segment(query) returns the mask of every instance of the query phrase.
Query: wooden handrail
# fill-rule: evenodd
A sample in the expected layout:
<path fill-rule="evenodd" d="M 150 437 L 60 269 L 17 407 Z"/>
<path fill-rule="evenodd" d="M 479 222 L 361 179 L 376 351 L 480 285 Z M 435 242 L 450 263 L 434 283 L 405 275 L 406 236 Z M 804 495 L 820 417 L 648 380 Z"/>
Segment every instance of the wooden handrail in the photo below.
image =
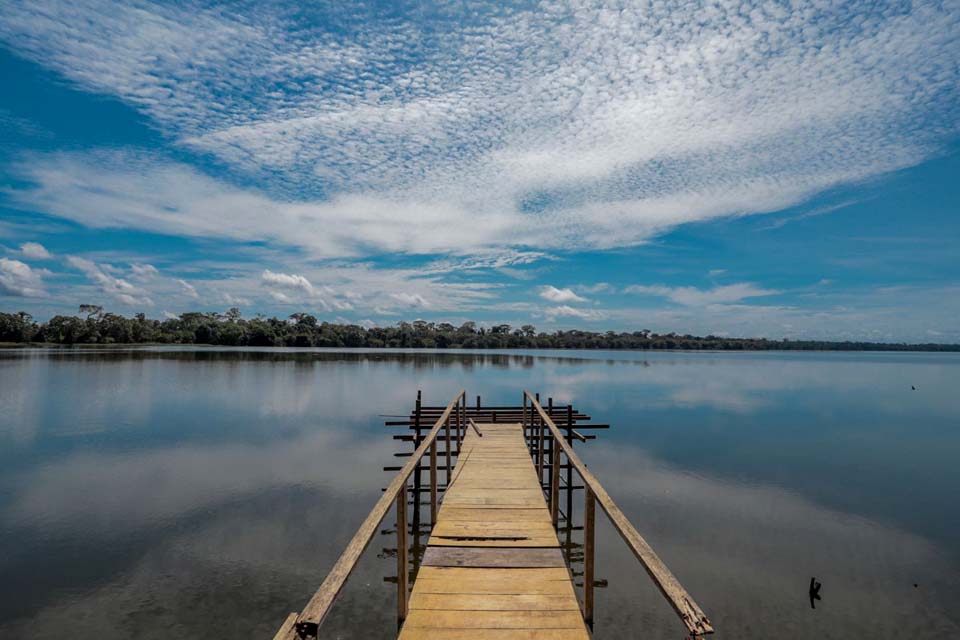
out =
<path fill-rule="evenodd" d="M 539 413 L 540 423 L 549 429 L 556 443 L 582 478 L 585 486 L 599 504 L 628 546 L 643 566 L 661 592 L 674 609 L 692 636 L 700 636 L 715 632 L 706 615 L 619 508 L 594 475 L 584 464 L 534 395 L 524 389 L 524 399 L 530 401 L 532 409 Z"/>
<path fill-rule="evenodd" d="M 477 433 L 478 437 L 483 437 L 483 435 L 481 431 L 477 425 L 474 421 L 473 418 L 468 418 L 468 423 L 470 427 L 474 429 L 475 432 Z"/>
<path fill-rule="evenodd" d="M 423 457 L 433 445 L 437 436 L 460 401 L 465 401 L 465 391 L 461 389 L 449 404 L 419 446 L 388 487 L 361 525 L 321 585 L 296 619 L 295 627 L 287 637 L 293 637 L 317 634 L 319 626 L 327 615 L 334 601 L 339 594 L 362 554 L 377 532 L 380 523 L 397 501 L 398 496 L 405 487 L 408 479 Z M 449 449 L 449 427 L 447 431 Z"/>

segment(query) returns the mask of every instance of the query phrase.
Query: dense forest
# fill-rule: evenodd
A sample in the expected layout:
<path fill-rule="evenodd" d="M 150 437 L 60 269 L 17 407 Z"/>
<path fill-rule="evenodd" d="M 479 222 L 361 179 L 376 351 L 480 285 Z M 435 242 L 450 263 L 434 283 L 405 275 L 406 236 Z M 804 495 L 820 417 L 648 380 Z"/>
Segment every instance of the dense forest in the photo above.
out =
<path fill-rule="evenodd" d="M 530 324 L 515 328 L 507 324 L 481 328 L 474 322 L 466 322 L 459 326 L 424 321 L 402 322 L 390 327 L 365 327 L 353 324 L 335 324 L 319 320 L 311 314 L 297 313 L 286 319 L 258 317 L 244 319 L 237 308 L 221 313 L 190 312 L 167 320 L 149 319 L 142 313 L 130 318 L 107 312 L 97 305 L 80 305 L 80 316 L 59 315 L 39 324 L 27 313 L 0 313 L 0 343 L 77 345 L 154 344 L 249 346 L 481 349 L 618 349 L 642 350 L 657 349 L 710 350 L 805 350 L 960 351 L 960 345 L 814 341 L 810 340 L 770 340 L 763 338 L 739 338 L 653 333 L 647 330 L 602 333 L 576 330 L 541 332 Z"/>

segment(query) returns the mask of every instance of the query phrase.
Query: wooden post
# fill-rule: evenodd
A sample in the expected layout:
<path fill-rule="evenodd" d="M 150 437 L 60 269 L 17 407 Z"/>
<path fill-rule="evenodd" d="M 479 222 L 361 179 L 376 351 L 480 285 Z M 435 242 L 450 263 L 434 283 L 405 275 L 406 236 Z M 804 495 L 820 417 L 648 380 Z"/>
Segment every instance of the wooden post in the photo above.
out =
<path fill-rule="evenodd" d="M 566 483 L 567 487 L 566 506 L 566 518 L 568 527 L 572 527 L 573 491 L 573 465 L 568 463 L 566 471 Z M 566 437 L 571 448 L 573 448 L 574 441 L 573 434 L 573 409 L 572 404 L 567 404 L 567 416 L 566 420 L 567 424 Z"/>
<path fill-rule="evenodd" d="M 416 435 L 415 446 L 419 446 L 421 434 L 420 427 L 422 407 L 422 390 L 417 390 L 417 398 L 415 404 L 414 426 Z"/>
<path fill-rule="evenodd" d="M 548 496 L 552 500 L 553 490 L 552 482 L 554 477 L 553 472 L 553 453 L 555 448 L 557 447 L 553 437 L 548 437 L 548 459 L 551 465 L 551 469 L 548 476 L 549 492 Z M 547 400 L 547 408 L 546 408 L 548 417 L 553 418 L 553 401 L 552 397 L 548 397 Z M 555 528 L 557 524 L 557 519 L 553 519 Z M 552 502 L 550 504 L 552 514 L 553 508 Z"/>
<path fill-rule="evenodd" d="M 407 519 L 406 515 L 407 505 L 407 487 L 404 483 L 397 494 L 397 558 L 398 580 L 398 620 L 401 625 L 407 616 L 408 580 Z"/>
<path fill-rule="evenodd" d="M 584 539 L 584 593 L 583 612 L 585 621 L 592 629 L 594 609 L 594 584 L 595 526 L 595 497 L 591 489 L 587 486 L 585 490 Z"/>
<path fill-rule="evenodd" d="M 419 561 L 421 545 L 420 534 L 421 515 L 420 502 L 422 490 L 422 465 L 419 459 L 413 473 L 413 504 L 412 517 L 413 539 L 413 555 L 415 562 Z M 422 420 L 422 390 L 418 390 L 415 406 L 415 414 L 414 423 L 416 436 L 413 445 L 414 453 L 419 446 L 422 440 L 421 424 Z"/>
<path fill-rule="evenodd" d="M 460 421 L 461 429 L 458 433 L 458 457 L 462 447 L 462 442 L 467 430 L 466 415 L 466 398 L 465 394 L 461 397 L 461 401 L 458 405 L 458 412 L 460 416 Z"/>
<path fill-rule="evenodd" d="M 542 484 L 543 478 L 544 439 L 544 433 L 545 425 L 539 413 L 535 413 L 535 417 L 539 427 L 537 456 L 538 464 L 538 480 L 540 484 Z"/>
<path fill-rule="evenodd" d="M 454 439 L 456 446 L 455 454 L 459 459 L 460 451 L 460 435 L 461 431 L 460 418 L 459 404 L 458 402 L 457 407 L 453 417 L 456 431 L 456 436 Z M 451 445 L 454 443 L 450 443 Z"/>
<path fill-rule="evenodd" d="M 551 517 L 554 528 L 558 526 L 559 506 L 559 490 L 560 468 L 560 460 L 561 448 L 554 437 L 551 441 L 551 469 L 550 492 L 550 505 Z"/>
<path fill-rule="evenodd" d="M 451 436 L 451 416 L 448 415 L 446 421 L 445 427 L 446 441 L 445 454 L 446 452 L 446 470 L 447 468 L 446 483 L 447 487 L 449 488 L 452 474 L 451 455 L 451 449 L 452 445 Z"/>
<path fill-rule="evenodd" d="M 430 453 L 430 472 L 431 512 L 431 525 L 435 525 L 437 521 L 438 503 L 437 476 L 437 443 L 435 438 L 431 444 Z"/>
<path fill-rule="evenodd" d="M 523 432 L 526 443 L 529 449 L 531 439 L 527 427 L 527 398 L 526 393 L 523 393 L 522 423 Z"/>

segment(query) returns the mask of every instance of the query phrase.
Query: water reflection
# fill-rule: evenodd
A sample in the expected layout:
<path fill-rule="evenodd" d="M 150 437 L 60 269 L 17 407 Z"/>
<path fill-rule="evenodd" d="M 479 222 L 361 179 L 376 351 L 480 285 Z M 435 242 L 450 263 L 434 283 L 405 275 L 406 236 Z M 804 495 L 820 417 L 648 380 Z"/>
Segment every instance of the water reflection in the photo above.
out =
<path fill-rule="evenodd" d="M 462 386 L 488 403 L 517 404 L 524 386 L 615 425 L 582 451 L 613 495 L 711 615 L 723 637 L 939 637 L 960 630 L 950 603 L 958 600 L 957 507 L 960 399 L 952 390 L 960 365 L 955 354 L 744 354 L 556 352 L 506 353 L 179 349 L 85 350 L 0 350 L 0 615 L 0 637 L 55 638 L 67 629 L 78 638 L 198 638 L 226 634 L 270 637 L 278 621 L 308 598 L 381 491 L 395 445 L 377 414 L 406 412 L 420 387 L 430 404 L 442 404 Z M 596 637 L 678 637 L 678 623 L 610 529 L 599 529 L 599 573 L 611 586 L 598 592 Z M 336 637 L 390 637 L 393 632 L 393 589 L 381 579 L 392 572 L 392 561 L 377 561 L 375 541 L 328 623 Z M 811 574 L 823 582 L 823 601 L 811 612 L 806 593 Z"/>
<path fill-rule="evenodd" d="M 945 549 L 916 534 L 818 505 L 795 493 L 778 487 L 723 481 L 682 471 L 654 459 L 641 450 L 599 442 L 590 453 L 591 466 L 604 471 L 604 484 L 673 570 L 707 610 L 724 636 L 767 634 L 776 629 L 781 636 L 801 638 L 904 637 L 946 637 L 946 631 L 960 631 L 952 606 L 960 594 L 960 575 L 956 571 L 956 560 Z M 607 630 L 625 627 L 630 616 L 644 615 L 656 629 L 670 630 L 671 613 L 657 606 L 657 597 L 632 570 L 631 559 L 609 528 L 601 539 L 600 573 L 611 581 L 597 626 Z M 811 574 L 823 583 L 823 602 L 811 612 L 807 593 Z M 654 633 L 653 637 L 677 637 L 668 633 Z"/>

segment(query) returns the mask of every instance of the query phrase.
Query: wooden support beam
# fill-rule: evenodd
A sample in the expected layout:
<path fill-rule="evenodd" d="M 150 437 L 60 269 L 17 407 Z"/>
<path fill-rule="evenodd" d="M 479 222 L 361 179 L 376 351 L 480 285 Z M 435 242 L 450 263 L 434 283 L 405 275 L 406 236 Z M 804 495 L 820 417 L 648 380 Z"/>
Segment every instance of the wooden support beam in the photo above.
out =
<path fill-rule="evenodd" d="M 592 628 L 594 611 L 595 549 L 595 496 L 588 488 L 585 494 L 584 523 L 584 568 L 583 611 L 584 619 Z"/>
<path fill-rule="evenodd" d="M 550 492 L 550 505 L 551 519 L 554 527 L 558 525 L 559 503 L 560 465 L 560 457 L 561 449 L 557 444 L 557 440 L 555 437 L 551 439 L 551 449 L 553 464 L 551 471 Z"/>
<path fill-rule="evenodd" d="M 537 456 L 538 476 L 542 482 L 542 477 L 544 465 L 544 444 L 545 426 L 543 421 L 539 414 L 536 417 L 536 421 L 538 425 L 538 439 Z"/>
<path fill-rule="evenodd" d="M 431 506 L 431 525 L 436 523 L 437 519 L 438 505 L 437 474 L 437 453 L 436 440 L 431 444 L 430 453 L 430 490 L 431 498 L 430 502 Z"/>
<path fill-rule="evenodd" d="M 274 640 L 296 640 L 298 636 L 296 628 L 296 623 L 298 615 L 296 612 L 292 612 L 288 616 L 280 628 L 275 635 Z"/>
<path fill-rule="evenodd" d="M 569 521 L 569 514 L 572 514 L 573 508 L 573 488 L 572 465 L 568 463 L 566 466 L 566 479 L 565 483 L 567 488 L 566 495 L 566 511 Z M 566 434 L 568 443 L 572 447 L 575 432 L 573 428 L 572 411 L 572 405 L 568 404 L 566 414 Z"/>
<path fill-rule="evenodd" d="M 408 606 L 408 558 L 407 535 L 407 489 L 405 483 L 398 492 L 396 501 L 397 515 L 397 559 L 398 581 L 398 595 L 397 602 L 398 620 L 401 624 L 406 619 Z"/>
<path fill-rule="evenodd" d="M 449 486 L 452 474 L 451 453 L 449 444 L 451 435 L 450 436 L 451 428 L 451 417 L 448 415 L 445 422 L 445 431 L 448 444 L 445 451 L 446 463 L 446 468 L 447 476 L 446 474 L 447 483 Z"/>
<path fill-rule="evenodd" d="M 479 437 L 483 437 L 483 434 L 477 425 L 472 418 L 469 418 L 468 421 L 469 426 L 476 432 Z"/>

